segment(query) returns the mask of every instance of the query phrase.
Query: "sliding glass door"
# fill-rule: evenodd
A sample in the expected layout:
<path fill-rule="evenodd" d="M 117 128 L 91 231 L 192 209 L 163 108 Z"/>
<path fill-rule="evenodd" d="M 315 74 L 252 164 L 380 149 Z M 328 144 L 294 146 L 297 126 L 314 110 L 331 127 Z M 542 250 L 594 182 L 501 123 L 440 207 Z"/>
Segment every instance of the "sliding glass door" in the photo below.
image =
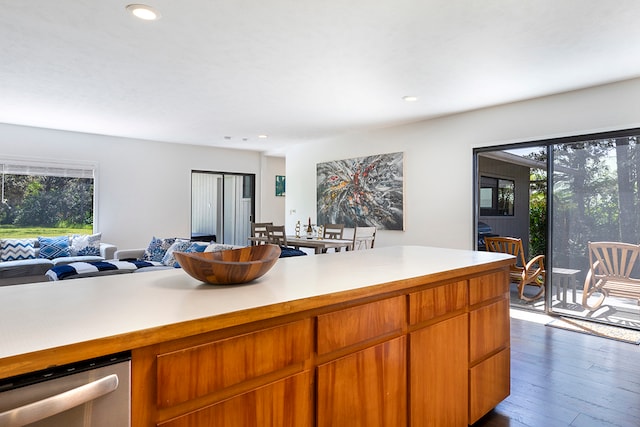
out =
<path fill-rule="evenodd" d="M 594 258 L 590 256 L 589 242 L 609 242 L 618 247 L 625 243 L 640 244 L 640 148 L 638 144 L 640 129 L 542 141 L 535 144 L 530 143 L 476 150 L 476 201 L 478 250 L 484 249 L 482 238 L 488 234 L 522 238 L 527 261 L 539 253 L 545 256 L 546 280 L 546 295 L 534 301 L 526 301 L 519 298 L 516 291 L 516 282 L 512 283 L 511 302 L 514 306 L 640 329 L 640 290 L 626 289 L 624 284 L 600 289 L 594 274 L 603 274 L 602 265 L 593 265 Z M 640 257 L 635 261 L 632 255 L 618 259 L 611 253 L 611 262 L 627 269 L 631 278 L 640 279 Z"/>
<path fill-rule="evenodd" d="M 199 171 L 192 171 L 192 211 L 191 234 L 193 239 L 212 240 L 222 243 L 245 246 L 250 235 L 250 225 L 255 213 L 255 174 L 239 174 Z"/>
<path fill-rule="evenodd" d="M 521 238 L 525 259 L 529 260 L 539 255 L 546 255 L 547 246 L 547 146 L 532 146 L 523 147 L 514 147 L 488 150 L 477 153 L 477 237 L 479 250 L 485 250 L 484 238 L 494 236 Z M 529 301 L 520 299 L 515 283 L 512 286 L 512 305 L 544 311 L 546 306 L 544 298 Z M 539 289 L 525 287 L 525 296 L 537 295 Z"/>
<path fill-rule="evenodd" d="M 594 281 L 586 279 L 588 275 L 602 272 L 590 265 L 588 242 L 640 243 L 640 150 L 638 144 L 639 133 L 635 135 L 605 136 L 577 142 L 559 143 L 553 145 L 552 179 L 553 197 L 551 240 L 552 254 L 552 284 L 560 297 L 557 304 L 552 305 L 552 310 L 562 314 L 584 317 L 604 322 L 628 326 L 640 329 L 639 288 L 635 294 L 629 285 L 629 292 L 620 292 L 616 295 L 607 293 L 608 284 L 600 291 L 593 292 Z M 640 278 L 640 258 L 631 272 L 631 277 Z M 629 259 L 615 259 L 615 254 L 611 253 L 611 261 L 620 265 L 633 261 Z"/>

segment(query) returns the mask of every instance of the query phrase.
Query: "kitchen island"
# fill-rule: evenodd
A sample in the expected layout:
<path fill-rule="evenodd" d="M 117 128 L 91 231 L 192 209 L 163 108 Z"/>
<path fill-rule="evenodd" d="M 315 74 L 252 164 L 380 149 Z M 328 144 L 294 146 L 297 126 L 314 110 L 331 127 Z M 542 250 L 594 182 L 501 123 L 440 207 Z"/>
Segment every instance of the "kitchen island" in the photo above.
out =
<path fill-rule="evenodd" d="M 194 279 L 181 270 L 129 274 L 0 288 L 0 378 L 127 350 L 132 351 L 132 420 L 134 426 L 254 425 L 258 426 L 421 425 L 466 425 L 474 422 L 509 394 L 509 319 L 508 267 L 515 259 L 502 254 L 413 246 L 406 246 L 281 259 L 266 275 L 249 284 L 230 286 L 209 286 Z"/>

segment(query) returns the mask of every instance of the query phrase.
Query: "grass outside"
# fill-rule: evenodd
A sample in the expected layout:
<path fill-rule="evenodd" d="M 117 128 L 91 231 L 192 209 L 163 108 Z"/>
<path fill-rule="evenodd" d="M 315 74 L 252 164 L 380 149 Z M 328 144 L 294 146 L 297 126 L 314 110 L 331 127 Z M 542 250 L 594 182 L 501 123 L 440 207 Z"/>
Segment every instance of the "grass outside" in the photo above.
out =
<path fill-rule="evenodd" d="M 94 231 L 91 225 L 79 227 L 53 228 L 39 227 L 19 227 L 8 225 L 0 225 L 0 238 L 36 238 L 39 236 L 43 236 L 47 237 L 77 234 L 90 234 Z"/>

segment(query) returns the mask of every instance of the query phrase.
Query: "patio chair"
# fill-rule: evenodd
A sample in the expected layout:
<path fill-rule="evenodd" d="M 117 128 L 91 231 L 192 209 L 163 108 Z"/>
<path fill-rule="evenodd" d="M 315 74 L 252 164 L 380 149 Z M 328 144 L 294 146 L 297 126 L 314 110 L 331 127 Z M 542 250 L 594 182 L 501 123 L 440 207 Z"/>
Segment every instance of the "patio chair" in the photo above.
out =
<path fill-rule="evenodd" d="M 266 243 L 267 235 L 267 227 L 274 224 L 271 222 L 265 222 L 259 223 L 251 222 L 251 237 L 261 238 L 266 240 L 264 241 L 251 241 L 251 246 L 258 245 Z"/>
<path fill-rule="evenodd" d="M 638 277 L 638 264 L 640 260 L 640 245 L 618 242 L 588 242 L 589 260 L 590 267 L 585 280 L 582 299 L 582 304 L 586 309 L 593 311 L 599 308 L 603 303 L 606 297 L 611 296 L 633 299 L 640 305 L 640 277 Z M 589 299 L 594 294 L 599 295 L 595 302 L 589 304 Z"/>
<path fill-rule="evenodd" d="M 493 252 L 498 252 L 512 255 L 516 257 L 516 263 L 510 267 L 510 277 L 513 282 L 517 283 L 519 298 L 525 301 L 530 302 L 540 298 L 545 294 L 546 272 L 544 265 L 544 255 L 539 255 L 526 262 L 521 238 L 505 237 L 485 237 L 486 246 L 488 251 Z M 536 294 L 531 297 L 524 294 L 525 286 L 529 285 L 539 288 Z"/>
<path fill-rule="evenodd" d="M 374 247 L 376 232 L 376 227 L 360 227 L 356 226 L 354 230 L 353 243 L 353 250 L 370 249 Z"/>

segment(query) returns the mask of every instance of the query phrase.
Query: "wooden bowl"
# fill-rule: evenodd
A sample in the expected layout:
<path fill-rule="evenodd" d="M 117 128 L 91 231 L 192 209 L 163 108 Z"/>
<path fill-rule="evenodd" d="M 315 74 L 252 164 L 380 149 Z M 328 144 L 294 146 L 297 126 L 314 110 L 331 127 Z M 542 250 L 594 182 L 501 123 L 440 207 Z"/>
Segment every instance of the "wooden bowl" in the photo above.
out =
<path fill-rule="evenodd" d="M 260 277 L 270 270 L 279 258 L 281 251 L 277 245 L 266 244 L 216 252 L 191 253 L 179 252 L 174 253 L 176 259 L 182 268 L 191 276 L 206 283 L 220 285 L 246 283 Z"/>

